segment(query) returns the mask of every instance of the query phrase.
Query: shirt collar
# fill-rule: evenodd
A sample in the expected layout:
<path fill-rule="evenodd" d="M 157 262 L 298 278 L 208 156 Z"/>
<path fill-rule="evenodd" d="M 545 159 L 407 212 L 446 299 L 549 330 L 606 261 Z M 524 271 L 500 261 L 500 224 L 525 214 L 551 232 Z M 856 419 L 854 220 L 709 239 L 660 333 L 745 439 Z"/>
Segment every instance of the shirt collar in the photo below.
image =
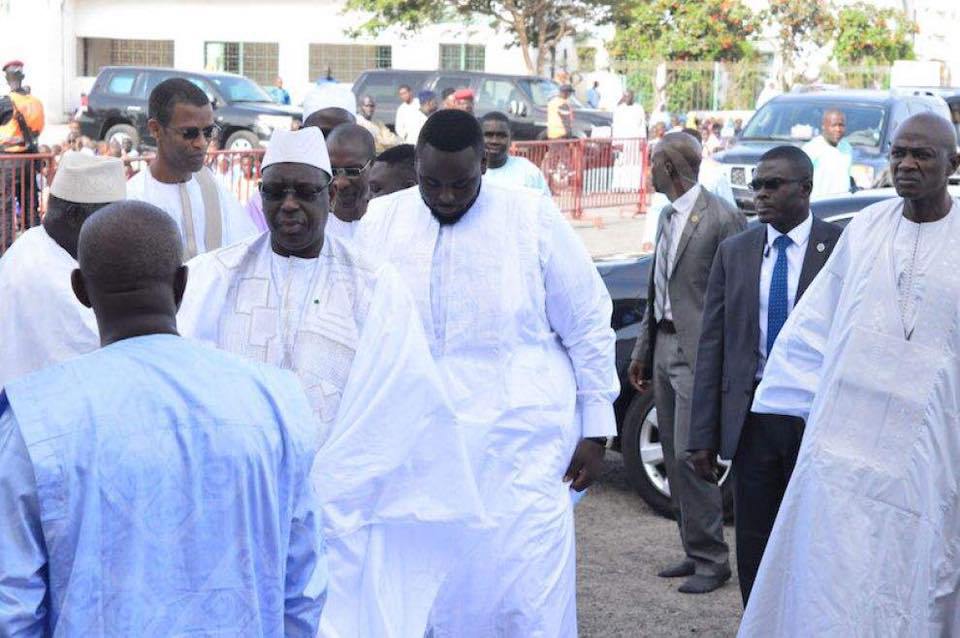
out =
<path fill-rule="evenodd" d="M 680 197 L 675 200 L 672 204 L 673 209 L 682 215 L 686 215 L 691 212 L 700 194 L 701 188 L 699 184 L 695 184 L 694 186 Z"/>
<path fill-rule="evenodd" d="M 807 217 L 790 231 L 787 234 L 795 245 L 801 248 L 805 247 L 808 241 L 812 227 L 813 216 L 809 211 Z M 778 231 L 771 225 L 767 223 L 767 245 L 772 246 L 775 240 L 783 234 Z"/>

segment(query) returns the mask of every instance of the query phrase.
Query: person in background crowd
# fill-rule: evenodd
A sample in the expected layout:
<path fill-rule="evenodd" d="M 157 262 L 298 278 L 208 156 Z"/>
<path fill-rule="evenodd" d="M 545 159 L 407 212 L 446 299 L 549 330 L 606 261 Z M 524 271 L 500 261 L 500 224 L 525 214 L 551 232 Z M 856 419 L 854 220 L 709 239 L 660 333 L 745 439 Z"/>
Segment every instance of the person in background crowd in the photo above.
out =
<path fill-rule="evenodd" d="M 670 127 L 668 131 L 669 133 L 678 132 L 682 132 L 684 123 L 680 115 L 672 115 L 670 119 Z"/>
<path fill-rule="evenodd" d="M 178 318 L 184 334 L 250 358 L 294 370 L 305 388 L 315 415 L 313 437 L 321 446 L 310 479 L 319 494 L 331 579 L 319 635 L 325 638 L 424 637 L 428 613 L 440 584 L 471 538 L 470 525 L 482 522 L 483 511 L 470 469 L 461 428 L 452 414 L 409 293 L 392 266 L 368 258 L 343 238 L 326 234 L 332 168 L 321 133 L 314 126 L 295 131 L 275 130 L 264 155 L 261 186 L 270 232 L 198 258 L 189 263 L 191 280 Z"/>
<path fill-rule="evenodd" d="M 646 114 L 643 106 L 635 101 L 635 93 L 631 90 L 626 90 L 614 110 L 612 121 L 612 137 L 616 139 L 621 148 L 615 159 L 613 182 L 613 189 L 618 190 L 634 191 L 639 189 L 643 178 L 642 167 L 643 140 L 647 138 Z"/>
<path fill-rule="evenodd" d="M 343 124 L 334 129 L 327 140 L 327 146 L 331 163 L 332 179 L 330 186 L 331 208 L 332 215 L 328 217 L 325 233 L 330 236 L 352 237 L 357 224 L 366 211 L 370 196 L 369 184 L 370 170 L 376 156 L 376 151 L 373 136 L 364 128 L 356 124 Z"/>
<path fill-rule="evenodd" d="M 599 108 L 601 97 L 599 89 L 599 82 L 594 80 L 592 87 L 587 91 L 586 98 L 587 104 L 589 108 L 595 109 Z"/>
<path fill-rule="evenodd" d="M 86 136 L 81 136 L 78 142 L 78 150 L 82 153 L 92 156 L 97 156 L 97 142 Z"/>
<path fill-rule="evenodd" d="M 256 228 L 234 195 L 216 181 L 209 169 L 204 166 L 209 141 L 218 136 L 212 108 L 206 94 L 189 80 L 174 77 L 159 83 L 150 94 L 148 109 L 148 128 L 157 142 L 157 156 L 147 169 L 139 172 L 128 183 L 128 197 L 154 204 L 164 210 L 177 222 L 184 240 L 185 254 L 190 257 L 232 243 L 256 233 Z"/>
<path fill-rule="evenodd" d="M 524 187 L 534 189 L 550 197 L 551 192 L 541 169 L 525 158 L 511 155 L 512 134 L 509 119 L 505 114 L 497 111 L 491 111 L 479 119 L 483 133 L 486 168 L 483 179 L 489 182 L 511 187 Z"/>
<path fill-rule="evenodd" d="M 814 166 L 814 182 L 813 197 L 820 197 L 851 192 L 851 173 L 853 161 L 853 148 L 847 141 L 842 139 L 845 133 L 846 125 L 844 113 L 837 109 L 829 109 L 823 113 L 821 124 L 821 134 L 805 144 L 802 149 L 810 156 Z"/>
<path fill-rule="evenodd" d="M 470 88 L 461 88 L 456 90 L 453 96 L 455 103 L 455 108 L 473 114 L 475 106 L 475 94 Z"/>
<path fill-rule="evenodd" d="M 406 144 L 402 144 L 384 151 L 376 157 L 373 165 L 370 170 L 369 183 L 371 199 L 391 194 L 397 191 L 416 186 L 418 182 L 415 167 L 415 146 Z"/>
<path fill-rule="evenodd" d="M 771 78 L 766 83 L 756 101 L 755 110 L 759 110 L 762 106 L 775 97 L 783 93 L 779 88 L 775 79 Z"/>
<path fill-rule="evenodd" d="M 724 149 L 724 144 L 721 136 L 722 130 L 722 125 L 718 122 L 712 122 L 710 126 L 704 149 L 706 156 L 712 156 Z"/>
<path fill-rule="evenodd" d="M 612 124 L 612 137 L 620 139 L 646 138 L 648 132 L 646 114 L 642 105 L 635 101 L 635 93 L 631 90 L 626 90 L 617 105 L 613 113 Z"/>
<path fill-rule="evenodd" d="M 723 538 L 723 509 L 721 492 L 717 485 L 701 478 L 694 470 L 687 452 L 696 351 L 700 336 L 707 279 L 718 245 L 722 240 L 743 230 L 746 221 L 742 213 L 700 186 L 697 181 L 703 151 L 694 134 L 667 133 L 654 150 L 651 165 L 654 189 L 668 197 L 670 203 L 661 213 L 646 305 L 629 367 L 629 381 L 640 392 L 653 388 L 665 465 L 671 490 L 671 499 L 685 556 L 681 561 L 660 571 L 658 576 L 665 578 L 687 577 L 678 591 L 692 594 L 707 593 L 723 585 L 731 576 L 727 546 Z"/>
<path fill-rule="evenodd" d="M 470 430 L 469 450 L 477 482 L 495 526 L 459 557 L 431 613 L 432 636 L 461 638 L 571 636 L 576 634 L 574 526 L 571 491 L 583 491 L 598 475 L 607 437 L 616 433 L 612 404 L 619 388 L 614 362 L 615 335 L 610 327 L 612 305 L 607 291 L 583 245 L 550 198 L 530 189 L 506 189 L 483 181 L 484 143 L 481 127 L 473 116 L 453 109 L 434 113 L 422 130 L 416 153 L 420 186 L 372 201 L 355 237 L 359 247 L 396 265 L 413 294 L 422 322 L 459 420 Z M 380 353 L 378 361 L 391 360 Z"/>
<path fill-rule="evenodd" d="M 122 158 L 123 154 L 122 145 L 116 141 L 112 141 L 108 143 L 106 155 L 110 157 Z"/>
<path fill-rule="evenodd" d="M 447 87 L 441 92 L 440 99 L 440 108 L 443 109 L 456 108 L 456 101 L 454 96 L 456 89 L 452 87 Z"/>
<path fill-rule="evenodd" d="M 95 142 L 95 154 L 98 156 L 109 156 L 110 144 L 106 141 Z"/>
<path fill-rule="evenodd" d="M 0 329 L 0 388 L 16 378 L 80 354 L 93 351 L 99 344 L 95 319 L 91 311 L 79 303 L 70 286 L 70 274 L 76 267 L 77 244 L 82 224 L 93 213 L 110 203 L 126 199 L 126 184 L 122 161 L 112 158 L 91 157 L 69 150 L 63 156 L 51 184 L 46 213 L 40 226 L 29 229 L 0 257 L 0 297 L 2 304 Z"/>
<path fill-rule="evenodd" d="M 750 413 L 754 390 L 763 376 L 766 359 L 787 317 L 829 257 L 843 229 L 813 217 L 808 206 L 814 171 L 809 158 L 797 146 L 779 146 L 763 154 L 753 176 L 759 225 L 722 242 L 712 266 L 704 304 L 704 318 L 697 356 L 692 402 L 689 449 L 694 467 L 701 477 L 714 482 L 720 476 L 716 455 L 732 461 L 731 477 L 734 487 L 737 571 L 743 602 L 746 606 L 761 559 L 798 454 L 804 421 L 794 417 Z"/>
<path fill-rule="evenodd" d="M 178 226 L 165 212 L 146 203 L 125 201 L 107 205 L 85 221 L 77 246 L 78 268 L 72 272 L 72 284 L 79 302 L 94 309 L 102 348 L 6 384 L 0 397 L 0 537 L 2 574 L 0 581 L 0 636 L 94 635 L 118 632 L 128 636 L 215 635 L 266 635 L 314 638 L 323 608 L 328 578 L 316 501 L 308 479 L 316 448 L 309 404 L 294 375 L 194 343 L 177 335 L 176 313 L 187 281 Z"/>
<path fill-rule="evenodd" d="M 418 125 L 421 121 L 420 104 L 409 85 L 404 84 L 399 87 L 398 94 L 401 102 L 397 109 L 395 119 L 395 130 L 400 142 L 411 144 L 416 143 L 416 136 L 419 131 Z"/>
<path fill-rule="evenodd" d="M 10 93 L 4 98 L 5 106 L 0 106 L 0 154 L 21 155 L 37 152 L 39 135 L 43 132 L 45 121 L 43 105 L 24 85 L 24 62 L 17 60 L 5 63 L 2 68 Z M 19 209 L 23 231 L 39 219 L 40 192 L 32 181 L 40 167 L 36 161 L 16 159 L 0 160 L 0 242 L 3 248 L 9 247 L 17 231 L 16 217 Z"/>
<path fill-rule="evenodd" d="M 740 118 L 736 118 L 734 121 L 734 136 L 739 138 L 742 133 L 743 129 L 743 120 Z"/>
<path fill-rule="evenodd" d="M 547 139 L 563 139 L 573 137 L 573 109 L 569 99 L 573 93 L 573 87 L 568 84 L 564 84 L 559 87 L 558 94 L 549 100 L 547 107 Z"/>
<path fill-rule="evenodd" d="M 805 420 L 804 439 L 740 627 L 743 638 L 858 635 L 867 636 L 956 636 L 960 630 L 958 611 L 960 556 L 954 551 L 960 534 L 957 497 L 960 485 L 955 459 L 960 448 L 957 408 L 960 403 L 960 334 L 957 329 L 960 300 L 960 252 L 955 248 L 960 232 L 960 201 L 947 191 L 950 178 L 960 166 L 955 129 L 946 118 L 928 111 L 905 119 L 895 133 L 889 155 L 890 170 L 898 196 L 864 208 L 846 227 L 830 259 L 786 321 L 769 357 L 751 407 L 754 413 L 790 415 Z"/>
<path fill-rule="evenodd" d="M 357 116 L 357 123 L 371 133 L 375 140 L 376 148 L 378 153 L 382 152 L 388 148 L 394 146 L 399 143 L 399 138 L 381 121 L 374 119 L 376 107 L 376 103 L 373 97 L 366 95 L 361 98 L 359 118 Z"/>
<path fill-rule="evenodd" d="M 418 139 L 420 131 L 430 115 L 438 110 L 438 104 L 436 94 L 431 91 L 425 90 L 418 93 L 418 102 L 420 106 L 415 119 L 410 119 L 408 133 L 414 142 Z"/>
<path fill-rule="evenodd" d="M 281 77 L 276 77 L 274 86 L 269 89 L 269 94 L 272 100 L 278 104 L 289 105 L 291 101 L 289 93 L 283 88 L 283 81 Z"/>

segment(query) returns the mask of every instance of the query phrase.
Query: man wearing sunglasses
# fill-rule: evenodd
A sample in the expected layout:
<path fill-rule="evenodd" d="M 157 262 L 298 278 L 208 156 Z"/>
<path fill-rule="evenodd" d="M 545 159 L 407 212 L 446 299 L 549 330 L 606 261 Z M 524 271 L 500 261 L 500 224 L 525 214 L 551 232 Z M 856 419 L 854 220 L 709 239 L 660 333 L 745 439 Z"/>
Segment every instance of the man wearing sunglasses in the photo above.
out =
<path fill-rule="evenodd" d="M 334 129 L 326 139 L 332 168 L 332 181 L 330 187 L 332 215 L 327 219 L 326 234 L 352 237 L 356 224 L 365 214 L 370 197 L 369 181 L 370 169 L 376 157 L 375 139 L 365 128 L 357 124 L 342 124 Z"/>
<path fill-rule="evenodd" d="M 752 184 L 760 224 L 721 243 L 711 269 L 697 359 L 692 404 L 689 449 L 694 467 L 704 480 L 717 481 L 717 454 L 732 461 L 738 574 L 744 607 L 748 599 L 763 553 L 798 454 L 804 423 L 795 417 L 751 413 L 750 407 L 755 389 L 762 377 L 768 354 L 788 315 L 828 259 L 842 231 L 839 227 L 812 217 L 809 208 L 815 167 L 803 150 L 787 145 L 774 148 L 761 156 Z"/>
<path fill-rule="evenodd" d="M 661 570 L 658 575 L 664 578 L 686 578 L 678 591 L 693 594 L 708 593 L 723 585 L 731 576 L 728 545 L 724 542 L 722 496 L 718 484 L 703 479 L 695 472 L 687 452 L 696 351 L 700 335 L 707 278 L 719 242 L 745 228 L 745 218 L 741 213 L 700 185 L 697 180 L 702 156 L 701 144 L 692 136 L 681 131 L 665 135 L 652 152 L 651 169 L 655 190 L 666 195 L 670 202 L 660 215 L 654 259 L 651 267 L 646 306 L 629 370 L 630 383 L 640 392 L 653 391 L 665 464 L 670 486 L 672 507 L 678 523 L 685 558 Z"/>
<path fill-rule="evenodd" d="M 183 78 L 170 78 L 157 85 L 150 94 L 148 109 L 148 127 L 157 144 L 157 154 L 147 170 L 142 170 L 129 180 L 127 187 L 128 198 L 148 202 L 164 210 L 176 221 L 183 237 L 186 258 L 231 244 L 257 233 L 257 227 L 231 192 L 216 180 L 204 163 L 209 143 L 220 137 L 209 98 L 198 86 Z"/>
<path fill-rule="evenodd" d="M 411 298 L 393 267 L 372 263 L 341 238 L 325 233 L 330 201 L 331 165 L 320 129 L 309 127 L 296 131 L 275 131 L 263 160 L 261 191 L 269 232 L 192 260 L 188 287 L 178 320 L 182 332 L 221 348 L 297 372 L 316 415 L 316 435 L 321 447 L 311 476 L 321 502 L 331 584 L 319 635 L 370 638 L 394 635 L 423 637 L 431 604 L 472 525 L 483 515 L 460 430 L 449 407 Z"/>

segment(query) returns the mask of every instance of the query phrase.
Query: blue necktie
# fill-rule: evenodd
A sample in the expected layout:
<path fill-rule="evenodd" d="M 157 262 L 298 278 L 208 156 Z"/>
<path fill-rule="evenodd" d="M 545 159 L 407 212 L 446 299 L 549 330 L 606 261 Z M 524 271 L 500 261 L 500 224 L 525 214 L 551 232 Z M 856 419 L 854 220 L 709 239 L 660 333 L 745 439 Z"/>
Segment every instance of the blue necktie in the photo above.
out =
<path fill-rule="evenodd" d="M 789 312 L 788 303 L 788 266 L 786 249 L 793 242 L 788 235 L 781 235 L 775 239 L 773 244 L 777 252 L 777 258 L 774 267 L 769 291 L 766 342 L 768 359 L 772 350 L 775 340 L 786 320 Z"/>

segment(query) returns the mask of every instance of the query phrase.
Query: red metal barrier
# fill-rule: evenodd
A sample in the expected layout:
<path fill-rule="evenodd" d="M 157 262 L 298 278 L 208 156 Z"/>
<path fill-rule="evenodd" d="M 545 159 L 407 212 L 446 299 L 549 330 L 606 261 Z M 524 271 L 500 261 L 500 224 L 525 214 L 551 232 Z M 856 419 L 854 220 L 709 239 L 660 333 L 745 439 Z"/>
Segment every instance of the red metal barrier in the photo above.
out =
<path fill-rule="evenodd" d="M 47 188 L 55 166 L 54 156 L 50 153 L 36 153 L 34 154 L 0 154 L 0 255 L 11 245 L 17 234 L 39 224 L 45 208 Z"/>
<path fill-rule="evenodd" d="M 513 154 L 530 160 L 542 170 L 560 210 L 577 219 L 581 218 L 585 209 L 636 205 L 636 212 L 644 211 L 646 199 L 647 144 L 645 139 L 582 138 L 565 140 L 515 142 L 510 150 Z"/>

